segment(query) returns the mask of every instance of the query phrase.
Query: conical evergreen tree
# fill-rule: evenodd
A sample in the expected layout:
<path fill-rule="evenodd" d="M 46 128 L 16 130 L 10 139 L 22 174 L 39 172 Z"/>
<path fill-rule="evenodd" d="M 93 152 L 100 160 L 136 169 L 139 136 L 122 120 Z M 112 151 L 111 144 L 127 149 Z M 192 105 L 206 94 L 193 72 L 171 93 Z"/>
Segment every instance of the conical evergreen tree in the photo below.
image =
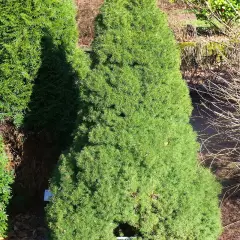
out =
<path fill-rule="evenodd" d="M 165 15 L 158 10 L 155 0 L 106 0 L 97 21 L 97 34 L 93 46 L 93 69 L 87 78 L 81 82 L 81 94 L 83 113 L 73 146 L 69 151 L 62 155 L 58 169 L 51 183 L 54 196 L 46 211 L 52 239 L 67 240 L 71 239 L 84 240 L 116 239 L 116 236 L 135 236 L 139 239 L 150 240 L 216 240 L 221 232 L 220 214 L 218 203 L 219 186 L 209 171 L 200 166 L 197 161 L 198 143 L 189 121 L 192 108 L 188 90 L 180 72 L 180 56 L 172 33 L 168 27 Z"/>

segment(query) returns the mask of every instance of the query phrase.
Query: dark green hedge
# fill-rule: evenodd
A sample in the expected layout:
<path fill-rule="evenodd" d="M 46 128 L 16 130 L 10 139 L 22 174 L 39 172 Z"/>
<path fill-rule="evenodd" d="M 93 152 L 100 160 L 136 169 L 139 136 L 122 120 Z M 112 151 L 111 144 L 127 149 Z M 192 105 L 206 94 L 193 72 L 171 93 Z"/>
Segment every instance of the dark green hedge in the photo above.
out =
<path fill-rule="evenodd" d="M 75 17 L 76 11 L 74 0 L 12 0 L 10 1 L 0 0 L 0 114 L 0 121 L 8 118 L 13 119 L 16 125 L 30 128 L 32 130 L 40 131 L 44 129 L 53 130 L 57 137 L 62 139 L 54 143 L 56 144 L 68 142 L 72 130 L 74 126 L 77 115 L 79 99 L 79 83 L 80 79 L 85 77 L 89 69 L 89 62 L 83 51 L 79 49 L 77 44 L 78 40 L 78 34 Z M 0 143 L 0 238 L 6 228 L 6 218 L 5 209 L 7 202 L 7 197 L 9 193 L 8 182 L 12 181 L 4 165 L 7 161 L 1 150 L 2 141 Z M 58 134 L 64 132 L 64 135 Z"/>
<path fill-rule="evenodd" d="M 71 96 L 75 94 L 66 89 L 66 84 L 75 85 L 79 78 L 85 75 L 87 70 L 87 64 L 82 64 L 82 60 L 86 60 L 84 54 L 77 47 L 78 34 L 75 19 L 75 6 L 73 0 L 58 1 L 54 0 L 12 0 L 10 1 L 0 0 L 0 6 L 1 10 L 0 15 L 0 120 L 7 118 L 13 119 L 16 124 L 20 125 L 26 121 L 24 118 L 27 111 L 27 119 L 31 114 L 31 119 L 26 120 L 35 126 L 43 126 L 47 122 L 56 121 L 56 118 L 62 117 L 59 113 L 59 107 L 56 112 L 56 102 L 65 102 L 70 98 L 65 95 Z M 53 88 L 55 88 L 57 99 L 54 95 Z M 60 100 L 59 93 L 60 89 L 62 98 Z M 63 106 L 66 110 L 72 103 L 67 106 Z M 36 82 L 39 85 L 35 86 Z M 72 91 L 75 91 L 74 86 Z M 67 81 L 72 83 L 66 83 Z"/>
<path fill-rule="evenodd" d="M 0 138 L 0 238 L 5 236 L 7 228 L 7 216 L 6 211 L 7 205 L 9 201 L 11 193 L 11 190 L 10 185 L 12 184 L 13 180 L 13 173 L 9 168 L 9 161 L 5 153 L 3 141 L 1 135 Z"/>
<path fill-rule="evenodd" d="M 1 7 L 0 16 L 0 119 L 9 118 L 13 118 L 16 124 L 21 124 L 23 117 L 23 112 L 26 108 L 29 101 L 32 90 L 32 84 L 41 63 L 41 43 L 42 33 L 40 25 L 45 21 L 45 18 L 41 8 L 40 1 L 24 0 L 12 0 L 10 1 L 0 0 L 0 9 Z"/>
<path fill-rule="evenodd" d="M 90 240 L 113 239 L 121 235 L 134 235 L 143 240 L 217 240 L 221 230 L 220 212 L 218 204 L 219 185 L 209 171 L 200 166 L 197 161 L 198 143 L 189 121 L 192 108 L 188 89 L 181 77 L 180 69 L 180 56 L 172 33 L 168 27 L 164 14 L 159 11 L 154 0 L 106 0 L 97 19 L 97 34 L 93 46 L 93 69 L 87 78 L 81 82 L 82 117 L 73 146 L 61 157 L 58 169 L 51 182 L 51 189 L 54 196 L 47 210 L 47 217 L 51 233 L 51 239 L 72 240 L 86 239 Z"/>
<path fill-rule="evenodd" d="M 76 12 L 75 5 L 73 0 L 57 1 L 50 1 L 44 0 L 46 7 L 46 14 L 49 18 L 46 22 L 41 44 L 42 51 L 41 58 L 41 65 L 38 71 L 37 77 L 35 79 L 31 97 L 27 112 L 24 121 L 24 125 L 36 131 L 40 131 L 44 129 L 53 132 L 60 138 L 62 142 L 68 142 L 66 135 L 71 135 L 71 132 L 74 127 L 79 107 L 79 81 L 86 76 L 89 69 L 89 62 L 87 57 L 83 51 L 78 46 L 78 34 L 76 22 Z"/>

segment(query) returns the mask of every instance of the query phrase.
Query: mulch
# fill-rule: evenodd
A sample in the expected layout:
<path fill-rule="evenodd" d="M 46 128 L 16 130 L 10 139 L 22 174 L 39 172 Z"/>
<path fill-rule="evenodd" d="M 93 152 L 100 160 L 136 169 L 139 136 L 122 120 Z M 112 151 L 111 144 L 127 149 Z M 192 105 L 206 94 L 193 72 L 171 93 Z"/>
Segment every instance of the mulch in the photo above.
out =
<path fill-rule="evenodd" d="M 15 215 L 10 221 L 10 226 L 11 226 L 9 234 L 7 240 L 46 240 L 47 238 L 47 233 L 48 231 L 44 221 L 44 216 L 35 212 L 26 212 L 28 213 L 23 213 Z"/>
<path fill-rule="evenodd" d="M 9 158 L 11 167 L 14 171 L 15 175 L 14 183 L 12 187 L 12 197 L 9 206 L 8 215 L 9 213 L 9 234 L 7 240 L 46 240 L 47 228 L 44 221 L 44 208 L 46 204 L 43 200 L 44 190 L 48 188 L 48 184 L 61 152 L 54 138 L 47 132 L 43 131 L 39 133 L 36 133 L 22 129 L 16 129 L 11 121 L 6 121 L 5 124 L 0 125 L 0 133 L 4 138 L 7 154 Z"/>
<path fill-rule="evenodd" d="M 229 199 L 223 202 L 221 207 L 222 209 L 222 219 L 224 228 L 224 232 L 219 240 L 240 240 L 240 198 L 236 199 L 232 198 L 234 199 Z"/>

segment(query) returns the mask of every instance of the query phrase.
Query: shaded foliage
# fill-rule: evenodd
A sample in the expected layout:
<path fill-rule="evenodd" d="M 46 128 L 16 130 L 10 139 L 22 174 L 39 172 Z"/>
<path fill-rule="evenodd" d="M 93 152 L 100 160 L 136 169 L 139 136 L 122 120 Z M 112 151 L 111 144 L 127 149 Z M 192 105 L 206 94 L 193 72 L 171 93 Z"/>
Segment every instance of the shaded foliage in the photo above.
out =
<path fill-rule="evenodd" d="M 75 17 L 76 13 L 75 5 L 73 0 L 66 0 L 62 1 L 54 0 L 0 1 L 1 10 L 0 17 L 0 115 L 0 120 L 8 119 L 13 120 L 16 125 L 22 127 L 19 131 L 25 140 L 19 143 L 21 150 L 13 153 L 16 166 L 16 180 L 13 185 L 13 196 L 10 207 L 12 212 L 27 211 L 32 207 L 42 204 L 43 191 L 48 187 L 48 180 L 61 152 L 71 140 L 71 134 L 74 128 L 79 106 L 79 81 L 86 76 L 89 69 L 88 60 L 83 51 L 78 48 L 78 34 Z M 5 211 L 5 202 L 1 202 L 1 210 Z M 4 212 L 3 221 L 7 220 Z M 0 236 L 2 230 L 0 225 Z M 10 142 L 13 146 L 15 142 Z"/>
<path fill-rule="evenodd" d="M 35 80 L 30 102 L 29 104 L 27 113 L 24 119 L 24 124 L 27 129 L 37 132 L 44 130 L 52 134 L 52 137 L 55 136 L 55 140 L 67 144 L 70 140 L 69 138 L 74 127 L 79 105 L 79 93 L 78 82 L 79 78 L 69 62 L 67 62 L 65 49 L 61 46 L 54 46 L 50 36 L 44 38 L 42 42 L 42 64 L 39 70 L 37 78 Z"/>
<path fill-rule="evenodd" d="M 41 65 L 34 83 L 33 91 L 31 96 L 31 100 L 28 106 L 28 110 L 24 120 L 24 124 L 28 129 L 36 131 L 46 130 L 54 135 L 58 140 L 62 140 L 65 145 L 68 141 L 74 126 L 77 115 L 79 100 L 79 81 L 85 76 L 89 69 L 87 57 L 77 46 L 78 38 L 78 34 L 75 17 L 76 13 L 75 5 L 72 0 L 67 1 L 51 1 L 48 14 L 50 19 L 41 42 L 42 51 L 41 58 Z"/>
<path fill-rule="evenodd" d="M 78 35 L 75 17 L 76 13 L 75 5 L 72 0 L 61 1 L 49 0 L 30 0 L 24 1 L 15 0 L 11 1 L 0 1 L 1 6 L 0 21 L 0 38 L 1 36 L 0 45 L 0 120 L 7 118 L 12 118 L 19 127 L 23 122 L 24 117 L 29 104 L 35 79 L 38 78 L 39 71 L 44 72 L 43 66 L 47 63 L 53 64 L 54 56 L 58 58 L 57 63 L 60 68 L 59 56 L 54 55 L 54 51 L 59 48 L 64 49 L 64 53 L 67 61 L 72 67 L 76 73 L 77 77 L 81 78 L 87 73 L 87 64 L 82 64 L 82 60 L 86 60 L 84 53 L 77 48 Z M 48 55 L 52 60 L 46 60 L 47 56 L 44 56 L 44 62 L 42 62 L 43 56 L 46 52 L 46 45 L 42 50 L 43 42 L 46 42 L 46 38 L 52 38 L 52 50 L 48 47 L 53 56 Z M 45 78 L 48 73 L 47 77 L 52 76 L 48 79 L 53 79 L 52 72 L 45 72 Z M 56 75 L 55 78 L 58 79 L 61 77 Z M 51 84 L 56 84 L 56 79 Z M 59 117 L 57 112 L 55 118 Z M 45 86 L 46 90 L 50 85 Z M 46 67 L 45 71 L 50 71 Z M 44 124 L 38 122 L 37 125 Z"/>
<path fill-rule="evenodd" d="M 198 165 L 196 136 L 189 122 L 192 107 L 187 86 L 180 76 L 180 56 L 172 33 L 168 27 L 164 14 L 159 11 L 154 0 L 106 0 L 97 19 L 96 38 L 93 44 L 93 68 L 87 78 L 80 82 L 81 111 L 79 117 L 79 124 L 72 147 L 61 156 L 60 163 L 51 182 L 51 189 L 54 196 L 47 210 L 47 217 L 51 233 L 51 239 L 84 239 L 95 240 L 116 238 L 115 234 L 130 234 L 142 239 L 181 239 L 216 240 L 221 232 L 220 214 L 218 203 L 219 186 L 209 171 Z"/>
<path fill-rule="evenodd" d="M 42 196 L 44 191 L 47 187 L 51 172 L 58 159 L 60 154 L 72 140 L 71 135 L 74 129 L 79 107 L 79 82 L 87 73 L 89 68 L 88 64 L 88 60 L 83 51 L 77 46 L 78 34 L 75 17 L 76 13 L 74 2 L 70 0 L 63 1 L 47 0 L 42 1 L 42 11 L 46 11 L 46 18 L 42 25 L 41 51 L 40 60 L 41 63 L 33 83 L 31 95 L 23 120 L 23 133 L 25 140 L 21 146 L 22 150 L 20 156 L 21 162 L 16 169 L 16 180 L 13 186 L 13 190 L 14 196 L 12 202 L 12 209 L 23 211 L 37 203 L 42 202 Z"/>
<path fill-rule="evenodd" d="M 24 119 L 24 128 L 22 133 L 24 140 L 21 145 L 21 150 L 19 154 L 20 163 L 16 168 L 16 177 L 13 186 L 13 197 L 11 203 L 11 212 L 22 212 L 36 205 L 41 206 L 44 190 L 47 189 L 49 179 L 62 151 L 69 145 L 72 140 L 72 133 L 75 127 L 75 123 L 79 107 L 79 96 L 78 77 L 71 64 L 67 62 L 65 49 L 61 46 L 54 45 L 51 36 L 45 37 L 42 42 L 42 64 L 35 80 L 30 101 L 26 115 Z"/>

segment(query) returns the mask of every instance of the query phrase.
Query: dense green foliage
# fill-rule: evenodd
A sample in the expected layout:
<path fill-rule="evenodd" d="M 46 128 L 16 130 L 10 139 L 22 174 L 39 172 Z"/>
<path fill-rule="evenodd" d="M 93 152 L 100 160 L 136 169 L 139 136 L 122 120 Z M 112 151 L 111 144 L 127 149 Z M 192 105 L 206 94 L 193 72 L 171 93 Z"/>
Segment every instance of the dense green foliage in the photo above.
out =
<path fill-rule="evenodd" d="M 79 99 L 79 80 L 85 76 L 89 69 L 89 63 L 83 51 L 78 48 L 78 34 L 75 17 L 76 11 L 74 0 L 14 0 L 10 1 L 0 0 L 0 109 L 0 121 L 8 118 L 13 119 L 18 126 L 23 126 L 31 130 L 39 131 L 46 129 L 51 141 L 54 141 L 55 152 L 61 151 L 62 147 L 61 143 L 66 144 L 69 140 L 77 115 Z M 1 212 L 5 210 L 5 201 L 0 201 L 0 237 L 6 225 L 2 226 L 2 221 L 6 220 L 6 214 Z M 13 191 L 15 190 L 14 195 L 17 199 L 19 191 L 22 190 L 21 194 L 28 198 L 26 188 L 22 188 L 22 182 L 14 185 Z M 4 168 L 0 168 L 0 187 L 7 193 L 7 184 L 3 189 L 1 180 L 2 174 L 6 174 L 5 181 L 8 177 Z M 7 202 L 7 198 L 4 194 L 3 196 Z"/>
<path fill-rule="evenodd" d="M 2 139 L 0 135 L 0 237 L 6 236 L 5 235 L 7 228 L 7 219 L 6 208 L 9 201 L 11 192 L 10 185 L 13 181 L 13 174 L 8 168 L 8 159 L 4 150 L 4 145 Z"/>
<path fill-rule="evenodd" d="M 239 0 L 210 0 L 206 1 L 200 0 L 202 1 L 196 0 L 185 0 L 185 2 L 189 3 L 194 4 L 195 9 L 198 17 L 199 17 L 206 20 L 210 20 L 214 19 L 219 21 L 222 22 L 230 24 L 231 22 L 235 22 L 239 21 L 240 17 L 240 4 Z"/>
<path fill-rule="evenodd" d="M 74 102 L 69 102 L 68 106 L 61 106 L 69 100 L 69 95 L 75 100 L 74 95 L 66 85 L 76 84 L 78 75 L 83 76 L 88 69 L 80 63 L 85 57 L 82 52 L 77 47 L 77 30 L 75 22 L 75 8 L 72 0 L 59 1 L 57 0 L 17 0 L 9 1 L 1 0 L 0 25 L 0 120 L 8 117 L 13 119 L 17 125 L 22 124 L 26 109 L 29 107 L 28 115 L 34 123 L 34 125 L 43 125 L 47 122 L 54 120 L 56 123 L 56 118 L 62 117 L 59 111 L 64 112 L 62 108 L 69 109 L 69 106 L 75 106 Z M 34 82 L 40 84 L 35 87 Z M 77 73 L 71 69 L 77 69 Z M 32 103 L 28 107 L 30 99 Z M 76 89 L 72 87 L 73 93 Z M 61 98 L 59 97 L 61 89 Z M 74 73 L 76 75 L 73 80 Z M 57 109 L 58 106 L 61 110 Z"/>
<path fill-rule="evenodd" d="M 106 0 L 97 21 L 97 34 L 93 46 L 93 69 L 87 78 L 81 82 L 82 116 L 73 145 L 69 151 L 62 155 L 59 166 L 51 182 L 51 186 L 54 196 L 47 210 L 48 223 L 51 230 L 51 239 L 72 240 L 86 239 L 90 240 L 115 239 L 116 235 L 129 235 L 128 230 L 139 239 L 171 240 L 180 239 L 216 240 L 221 232 L 220 213 L 218 206 L 218 196 L 220 189 L 210 172 L 198 165 L 196 136 L 189 122 L 192 108 L 187 87 L 182 78 L 179 70 L 180 58 L 173 35 L 169 29 L 164 15 L 158 9 L 154 0 Z"/>
<path fill-rule="evenodd" d="M 58 137 L 65 138 L 66 134 L 69 135 L 73 128 L 77 114 L 79 99 L 79 80 L 85 77 L 89 69 L 89 66 L 87 58 L 82 50 L 77 46 L 78 38 L 78 32 L 75 18 L 76 14 L 75 4 L 73 0 L 58 1 L 54 0 L 45 0 L 48 13 L 46 14 L 49 18 L 48 22 L 45 24 L 47 27 L 44 32 L 41 45 L 42 45 L 42 57 L 41 66 L 39 69 L 32 92 L 31 101 L 24 121 L 25 125 L 36 130 L 46 129 L 49 131 L 57 132 Z M 60 134 L 64 132 L 64 136 Z"/>
<path fill-rule="evenodd" d="M 41 5 L 39 5 L 38 1 L 26 0 L 22 1 L 16 0 L 9 1 L 1 0 L 0 5 L 1 10 L 0 15 L 0 118 L 1 120 L 7 117 L 13 118 L 18 125 L 22 122 L 23 112 L 26 108 L 30 98 L 33 80 L 36 75 L 37 71 L 40 66 L 41 46 L 40 46 L 42 34 L 41 32 L 40 25 L 44 20 L 44 16 L 41 15 Z"/>

